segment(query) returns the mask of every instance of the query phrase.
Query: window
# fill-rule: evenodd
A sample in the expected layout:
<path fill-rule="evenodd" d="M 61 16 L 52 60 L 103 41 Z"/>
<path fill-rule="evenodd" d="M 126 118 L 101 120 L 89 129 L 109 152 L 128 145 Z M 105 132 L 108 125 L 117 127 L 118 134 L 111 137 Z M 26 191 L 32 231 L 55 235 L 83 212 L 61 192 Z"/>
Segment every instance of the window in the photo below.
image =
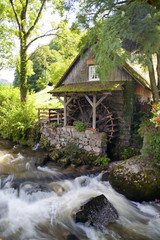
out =
<path fill-rule="evenodd" d="M 89 67 L 89 81 L 98 81 L 99 79 L 99 77 L 97 73 L 96 72 L 96 66 L 94 65 L 90 66 Z"/>

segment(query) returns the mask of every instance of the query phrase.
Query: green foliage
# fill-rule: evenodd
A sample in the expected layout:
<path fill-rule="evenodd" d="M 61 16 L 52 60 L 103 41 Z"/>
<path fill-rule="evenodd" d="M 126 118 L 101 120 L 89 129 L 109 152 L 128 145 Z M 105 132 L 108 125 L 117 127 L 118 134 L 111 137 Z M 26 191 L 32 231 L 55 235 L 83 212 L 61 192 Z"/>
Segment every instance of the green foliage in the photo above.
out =
<path fill-rule="evenodd" d="M 85 129 L 88 125 L 85 123 L 81 121 L 75 121 L 73 124 L 75 127 L 77 131 L 81 132 L 85 131 Z"/>
<path fill-rule="evenodd" d="M 94 165 L 94 161 L 95 161 L 97 157 L 96 156 L 93 152 L 89 152 L 79 147 L 76 143 L 76 140 L 75 143 L 69 142 L 66 143 L 66 147 L 65 145 L 60 151 L 60 155 L 62 156 L 62 155 L 66 158 L 67 162 L 66 164 L 75 164 L 76 166 L 81 165 Z"/>
<path fill-rule="evenodd" d="M 151 163 L 152 161 L 154 165 L 155 164 L 160 164 L 160 129 L 158 128 L 157 132 L 150 132 L 146 133 L 145 137 L 145 141 L 144 141 L 142 150 L 141 151 L 143 155 L 144 159 L 149 159 Z"/>
<path fill-rule="evenodd" d="M 140 153 L 141 143 L 140 145 L 140 149 L 139 147 L 130 145 L 131 146 L 120 146 L 117 144 L 116 146 L 112 146 L 111 152 L 110 155 L 111 159 L 116 161 L 119 160 L 125 160 L 131 158 L 131 157 L 139 155 Z"/>
<path fill-rule="evenodd" d="M 151 113 L 150 112 L 146 112 L 141 118 L 140 121 L 139 130 L 138 128 L 138 132 L 142 138 L 143 137 L 144 137 L 145 134 L 149 132 L 153 132 L 155 129 L 154 124 L 150 121 L 151 115 Z"/>
<path fill-rule="evenodd" d="M 50 123 L 50 128 L 56 129 L 58 127 L 62 127 L 63 125 L 64 124 L 60 124 L 56 122 L 52 122 L 54 123 Z"/>
<path fill-rule="evenodd" d="M 81 34 L 77 29 L 73 29 L 69 27 L 66 21 L 62 21 L 57 28 L 57 32 L 58 38 L 54 37 L 49 44 L 50 45 L 45 45 L 37 48 L 32 54 L 30 58 L 33 64 L 33 69 L 31 65 L 28 66 L 28 72 L 27 76 L 27 80 L 30 90 L 37 92 L 43 89 L 47 86 L 49 82 L 55 85 L 60 79 L 75 57 L 78 53 L 78 44 Z M 19 87 L 19 83 L 17 86 L 18 66 L 15 74 L 14 85 Z"/>
<path fill-rule="evenodd" d="M 45 139 L 47 138 L 41 137 L 40 140 L 40 148 L 43 149 L 48 150 L 50 148 L 50 144 L 49 140 Z"/>
<path fill-rule="evenodd" d="M 94 161 L 94 165 L 102 166 L 103 167 L 108 166 L 110 159 L 110 157 L 109 159 L 107 155 L 103 155 L 105 156 L 100 156 Z"/>
<path fill-rule="evenodd" d="M 152 104 L 152 111 L 151 111 L 153 115 L 151 119 L 150 118 L 151 122 L 153 122 L 156 127 L 160 127 L 160 100 L 157 104 L 155 103 Z"/>
<path fill-rule="evenodd" d="M 124 160 L 128 159 L 136 155 L 137 155 L 137 154 L 134 149 L 133 149 L 130 147 L 124 147 L 121 152 L 121 159 Z"/>
<path fill-rule="evenodd" d="M 125 106 L 124 115 L 125 115 L 131 118 L 133 110 L 134 93 L 135 91 L 135 85 L 134 81 L 126 81 L 124 88 L 124 102 Z"/>
<path fill-rule="evenodd" d="M 158 68 L 153 70 L 153 56 L 159 57 L 160 51 L 160 12 L 159 1 L 135 0 L 131 1 L 129 0 L 125 1 L 105 0 L 85 0 L 80 2 L 80 9 L 79 18 L 82 24 L 89 29 L 89 35 L 91 36 L 84 41 L 88 47 L 88 41 L 94 52 L 98 68 L 97 70 L 101 81 L 107 81 L 109 75 L 117 66 L 122 67 L 127 62 L 141 66 L 143 70 L 148 70 L 151 84 L 151 89 L 153 94 L 153 98 L 158 99 L 158 88 L 160 84 L 156 85 L 155 76 L 160 79 Z M 90 26 L 93 26 L 91 30 Z"/>
<path fill-rule="evenodd" d="M 10 139 L 14 141 L 24 145 L 27 144 L 31 144 L 30 139 L 32 132 L 32 128 L 37 120 L 37 114 L 33 100 L 31 96 L 28 96 L 27 100 L 23 105 L 20 101 L 20 94 L 19 89 L 7 86 L 2 86 L 1 84 L 0 89 L 0 134 L 5 138 Z"/>
<path fill-rule="evenodd" d="M 13 49 L 15 46 L 15 45 L 11 36 L 12 34 L 12 33 L 9 26 L 6 22 L 5 20 L 6 16 L 6 6 L 5 4 L 1 2 L 0 5 L 0 40 L 0 69 L 2 69 L 4 67 L 8 67 L 8 66 L 13 64 L 13 59 L 14 57 L 12 53 Z"/>
<path fill-rule="evenodd" d="M 80 148 L 79 147 L 79 146 L 73 143 L 69 142 L 68 141 L 66 145 L 63 149 L 63 153 L 66 158 L 68 163 L 71 163 L 75 160 L 79 158 L 81 153 L 82 153 L 83 150 Z"/>

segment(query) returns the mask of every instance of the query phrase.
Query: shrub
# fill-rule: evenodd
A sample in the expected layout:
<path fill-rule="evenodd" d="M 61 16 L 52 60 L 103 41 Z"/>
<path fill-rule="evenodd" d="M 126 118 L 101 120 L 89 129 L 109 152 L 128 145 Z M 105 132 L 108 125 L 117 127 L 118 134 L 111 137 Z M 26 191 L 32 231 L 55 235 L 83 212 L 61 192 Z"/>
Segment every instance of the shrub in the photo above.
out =
<path fill-rule="evenodd" d="M 68 163 L 72 163 L 74 160 L 79 158 L 81 153 L 82 153 L 83 150 L 80 148 L 79 147 L 79 146 L 73 143 L 69 142 L 67 142 L 66 146 L 62 149 L 63 153 L 65 156 L 68 162 Z"/>
<path fill-rule="evenodd" d="M 88 125 L 85 123 L 81 121 L 76 121 L 72 124 L 75 126 L 76 130 L 81 132 L 85 131 L 85 129 Z"/>
<path fill-rule="evenodd" d="M 32 145 L 32 142 L 30 138 L 32 133 L 32 128 L 35 124 L 37 120 L 37 114 L 35 105 L 32 96 L 28 96 L 28 97 L 25 103 L 21 103 L 20 98 L 20 94 L 19 89 L 7 86 L 8 87 L 0 86 L 0 133 L 3 137 L 14 141 L 19 143 L 23 145 L 27 144 Z"/>
<path fill-rule="evenodd" d="M 137 153 L 134 149 L 133 149 L 130 147 L 123 147 L 120 156 L 121 154 L 121 159 L 124 160 L 126 160 L 138 154 Z"/>
<path fill-rule="evenodd" d="M 111 159 L 107 157 L 109 156 L 105 155 L 103 156 L 99 156 L 94 162 L 95 165 L 101 166 L 105 167 L 103 166 L 108 166 L 110 160 Z"/>
<path fill-rule="evenodd" d="M 155 162 L 153 163 L 160 163 L 160 129 L 158 129 L 157 132 L 151 132 L 147 133 L 145 137 L 145 141 L 143 145 L 143 147 L 141 151 L 145 159 L 148 159 Z"/>
<path fill-rule="evenodd" d="M 153 103 L 151 113 L 148 113 L 148 116 L 145 118 L 141 120 L 140 129 L 139 127 L 139 132 L 142 137 L 144 137 L 143 142 L 143 146 L 141 150 L 141 152 L 145 160 L 148 160 L 155 164 L 159 163 L 160 161 L 160 102 L 158 103 Z"/>
<path fill-rule="evenodd" d="M 152 111 L 151 111 L 153 115 L 152 119 L 151 117 L 151 122 L 153 122 L 154 123 L 156 127 L 160 127 L 160 102 L 156 103 L 158 104 L 154 103 L 152 105 Z"/>

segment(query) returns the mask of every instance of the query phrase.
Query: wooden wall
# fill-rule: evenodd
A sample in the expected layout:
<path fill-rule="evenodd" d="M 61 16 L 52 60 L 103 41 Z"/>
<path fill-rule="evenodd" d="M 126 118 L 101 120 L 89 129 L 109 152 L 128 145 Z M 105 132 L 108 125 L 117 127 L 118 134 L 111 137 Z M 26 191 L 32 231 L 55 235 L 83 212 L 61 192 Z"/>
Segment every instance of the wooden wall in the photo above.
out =
<path fill-rule="evenodd" d="M 93 61 L 89 61 L 94 59 L 94 56 L 90 49 L 89 48 L 86 52 L 84 57 L 79 59 L 71 70 L 67 76 L 65 81 L 64 84 L 77 83 L 83 82 L 87 82 L 89 79 L 89 63 L 93 63 Z M 105 80 L 114 81 L 122 81 L 131 80 L 132 78 L 125 70 L 117 68 L 117 69 L 110 74 L 108 79 Z"/>
<path fill-rule="evenodd" d="M 149 98 L 151 98 L 152 94 L 151 91 L 143 87 L 139 84 L 136 82 L 135 85 L 135 94 L 139 96 L 145 96 Z"/>

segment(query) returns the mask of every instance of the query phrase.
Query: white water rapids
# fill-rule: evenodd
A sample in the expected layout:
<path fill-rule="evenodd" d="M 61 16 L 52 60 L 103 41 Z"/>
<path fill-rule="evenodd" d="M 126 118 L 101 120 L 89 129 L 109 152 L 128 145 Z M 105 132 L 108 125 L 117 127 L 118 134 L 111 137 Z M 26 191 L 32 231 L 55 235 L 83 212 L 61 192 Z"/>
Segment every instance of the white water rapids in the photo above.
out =
<path fill-rule="evenodd" d="M 39 184 L 44 185 L 47 187 L 42 190 L 32 191 L 37 186 L 38 182 L 30 181 L 31 177 L 35 179 L 39 179 L 45 176 L 61 176 L 62 174 L 56 166 L 49 168 L 47 167 L 35 169 L 33 163 L 39 155 L 33 152 L 29 154 L 28 150 L 12 148 L 4 149 L 4 141 L 0 146 L 0 175 L 2 188 L 0 191 L 0 239 L 7 240 L 66 240 L 68 235 L 72 234 L 81 240 L 160 240 L 160 204 L 155 202 L 145 203 L 135 203 L 128 201 L 125 197 L 114 191 L 108 182 L 102 182 L 100 176 L 84 176 L 78 177 L 73 180 L 61 180 L 54 182 L 51 181 Z M 83 224 L 75 223 L 73 215 L 87 199 L 104 194 L 117 210 L 119 217 L 115 223 L 109 224 L 104 230 L 97 230 L 92 227 L 88 227 Z M 12 180 L 21 177 L 25 177 L 25 182 L 21 183 L 19 190 L 11 187 Z"/>

